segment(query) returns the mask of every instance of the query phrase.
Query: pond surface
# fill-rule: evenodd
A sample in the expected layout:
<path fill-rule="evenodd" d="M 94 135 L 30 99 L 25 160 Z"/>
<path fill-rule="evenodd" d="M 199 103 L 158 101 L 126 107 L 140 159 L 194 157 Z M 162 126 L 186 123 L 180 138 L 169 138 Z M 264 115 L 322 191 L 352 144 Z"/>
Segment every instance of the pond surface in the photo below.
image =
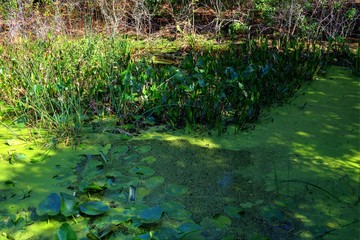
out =
<path fill-rule="evenodd" d="M 100 236 L 103 227 L 113 226 L 109 234 L 101 239 L 150 239 L 151 234 L 155 239 L 261 239 L 313 239 L 317 237 L 325 239 L 351 239 L 359 235 L 360 159 L 359 143 L 360 139 L 360 83 L 347 69 L 332 66 L 326 78 L 319 77 L 290 104 L 275 108 L 265 115 L 255 129 L 234 135 L 231 128 L 221 138 L 213 134 L 185 134 L 181 132 L 170 132 L 164 127 L 153 128 L 130 140 L 124 140 L 124 136 L 107 130 L 112 128 L 105 121 L 98 133 L 84 132 L 79 147 L 73 147 L 30 141 L 35 135 L 26 129 L 0 125 L 0 239 L 53 239 L 60 226 L 67 221 L 81 240 L 91 233 Z M 66 218 L 60 214 L 50 217 L 39 214 L 39 205 L 52 193 L 63 193 L 74 194 L 78 204 L 94 201 L 105 203 L 109 208 L 105 213 L 90 217 L 82 212 Z M 129 190 L 135 186 L 135 200 L 129 202 Z"/>

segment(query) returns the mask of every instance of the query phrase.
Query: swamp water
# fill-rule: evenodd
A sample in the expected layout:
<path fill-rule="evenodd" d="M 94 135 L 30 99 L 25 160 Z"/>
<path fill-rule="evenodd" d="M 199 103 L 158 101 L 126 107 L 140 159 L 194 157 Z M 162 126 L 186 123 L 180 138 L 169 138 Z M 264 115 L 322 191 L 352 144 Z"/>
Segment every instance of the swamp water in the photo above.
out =
<path fill-rule="evenodd" d="M 359 235 L 360 157 L 359 143 L 360 135 L 360 82 L 346 69 L 334 67 L 329 70 L 328 77 L 317 79 L 290 104 L 273 109 L 254 130 L 235 135 L 231 132 L 220 137 L 214 135 L 192 135 L 166 131 L 160 127 L 151 129 L 130 140 L 123 140 L 123 136 L 105 131 L 101 133 L 84 133 L 80 145 L 76 148 L 49 145 L 45 146 L 15 137 L 28 135 L 20 130 L 0 127 L 0 239 L 53 239 L 60 226 L 67 220 L 80 239 L 93 239 L 107 233 L 102 239 L 150 239 L 151 234 L 155 239 L 268 239 L 312 239 L 316 238 L 331 239 L 352 239 Z M 44 200 L 52 193 L 67 193 L 70 197 L 75 192 L 75 202 L 80 205 L 81 214 L 65 218 L 62 214 L 49 214 L 54 209 L 44 207 Z M 136 202 L 129 203 L 129 186 L 136 186 Z M 39 215 L 39 206 L 51 216 Z M 84 204 L 90 201 L 100 203 L 92 207 Z"/>

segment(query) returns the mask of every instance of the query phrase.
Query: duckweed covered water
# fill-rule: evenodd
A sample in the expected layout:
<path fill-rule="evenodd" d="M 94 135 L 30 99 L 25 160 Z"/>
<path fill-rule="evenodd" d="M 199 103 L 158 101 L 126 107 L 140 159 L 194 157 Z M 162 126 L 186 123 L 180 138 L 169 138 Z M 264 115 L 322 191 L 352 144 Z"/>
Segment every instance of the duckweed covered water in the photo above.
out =
<path fill-rule="evenodd" d="M 79 239 L 137 239 L 210 239 L 313 239 L 317 237 L 325 239 L 351 239 L 359 234 L 359 198 L 360 194 L 359 163 L 359 134 L 360 90 L 359 81 L 351 75 L 349 70 L 333 66 L 328 75 L 332 77 L 318 79 L 290 104 L 272 110 L 254 130 L 235 135 L 230 132 L 220 137 L 207 134 L 191 135 L 155 128 L 130 141 L 117 134 L 109 133 L 83 133 L 82 144 L 76 148 L 21 141 L 8 128 L 0 127 L 0 207 L 0 239 L 53 239 L 62 224 L 67 221 L 70 226 L 62 225 L 63 232 L 72 227 Z M 66 201 L 80 207 L 55 210 L 60 212 L 54 216 L 39 214 L 39 205 L 53 193 L 69 196 Z M 136 201 L 129 201 L 129 189 L 132 185 L 136 190 Z M 20 136 L 27 135 L 19 131 Z"/>

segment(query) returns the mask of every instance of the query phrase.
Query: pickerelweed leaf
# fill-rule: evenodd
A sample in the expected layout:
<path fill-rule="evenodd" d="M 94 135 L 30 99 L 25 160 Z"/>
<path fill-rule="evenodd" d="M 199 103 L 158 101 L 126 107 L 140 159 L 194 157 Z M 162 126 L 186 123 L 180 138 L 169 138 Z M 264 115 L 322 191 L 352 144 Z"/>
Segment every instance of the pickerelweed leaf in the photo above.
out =
<path fill-rule="evenodd" d="M 38 215 L 44 215 L 46 214 L 50 216 L 54 216 L 60 213 L 61 209 L 61 205 L 62 199 L 60 195 L 56 193 L 52 193 L 48 195 L 47 198 L 38 205 L 37 212 Z"/>
<path fill-rule="evenodd" d="M 79 212 L 77 206 L 77 202 L 75 196 L 65 193 L 60 193 L 60 194 L 62 198 L 61 209 L 61 214 L 62 214 L 66 217 L 72 216 L 73 215 L 77 215 Z"/>
<path fill-rule="evenodd" d="M 69 223 L 63 223 L 59 229 L 58 230 L 56 234 L 56 239 L 59 240 L 77 240 L 77 236 L 75 232 L 72 228 Z"/>
<path fill-rule="evenodd" d="M 90 202 L 86 202 L 80 205 L 80 211 L 85 214 L 93 216 L 99 215 L 103 214 L 109 210 L 109 208 L 105 203 L 98 201 L 88 201 Z"/>

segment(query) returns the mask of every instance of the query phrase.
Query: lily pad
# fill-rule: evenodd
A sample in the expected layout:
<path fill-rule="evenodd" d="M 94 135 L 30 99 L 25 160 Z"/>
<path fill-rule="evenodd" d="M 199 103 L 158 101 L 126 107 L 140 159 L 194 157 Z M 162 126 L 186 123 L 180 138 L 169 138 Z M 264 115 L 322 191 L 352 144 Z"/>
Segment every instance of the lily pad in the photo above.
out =
<path fill-rule="evenodd" d="M 163 212 L 162 208 L 160 206 L 157 206 L 153 207 L 147 207 L 139 209 L 136 210 L 138 210 L 136 214 L 142 223 L 153 223 L 159 221 Z"/>
<path fill-rule="evenodd" d="M 95 178 L 98 177 L 99 173 L 102 173 L 103 171 L 103 163 L 97 160 L 93 159 L 87 163 L 85 167 L 83 173 L 82 171 L 82 176 L 83 176 L 87 179 Z"/>
<path fill-rule="evenodd" d="M 135 167 L 131 169 L 130 168 L 130 172 L 134 174 L 146 176 L 150 176 L 154 174 L 156 172 L 153 169 L 147 166 L 137 166 Z"/>
<path fill-rule="evenodd" d="M 240 206 L 244 208 L 252 208 L 254 205 L 250 202 L 244 202 L 246 203 L 241 203 Z"/>
<path fill-rule="evenodd" d="M 128 148 L 129 149 L 127 145 L 121 145 L 117 146 L 117 147 L 113 149 L 113 153 L 118 155 L 122 155 L 128 152 Z"/>
<path fill-rule="evenodd" d="M 47 198 L 38 205 L 37 212 L 38 215 L 44 215 L 46 214 L 50 216 L 54 216 L 60 213 L 61 209 L 61 205 L 62 199 L 59 194 L 55 193 L 52 193 L 48 195 Z"/>
<path fill-rule="evenodd" d="M 201 226 L 190 220 L 183 222 L 178 228 L 180 233 L 177 235 L 180 239 L 181 238 L 187 234 L 197 231 L 201 230 L 202 228 Z"/>
<path fill-rule="evenodd" d="M 88 201 L 90 202 L 86 202 L 80 205 L 80 211 L 85 214 L 93 216 L 100 215 L 108 211 L 109 207 L 104 203 L 99 201 Z"/>
<path fill-rule="evenodd" d="M 175 220 L 185 220 L 190 218 L 192 214 L 191 212 L 184 209 L 179 209 L 174 211 L 168 212 L 167 211 L 167 215 L 171 218 Z"/>
<path fill-rule="evenodd" d="M 130 154 L 126 156 L 122 159 L 129 162 L 137 160 L 138 156 L 138 154 Z"/>
<path fill-rule="evenodd" d="M 164 181 L 164 177 L 160 176 L 154 176 L 144 181 L 144 186 L 151 189 L 155 188 L 161 185 Z"/>
<path fill-rule="evenodd" d="M 166 201 L 161 204 L 161 206 L 166 213 L 178 210 L 181 210 L 185 208 L 185 206 L 180 202 L 175 201 L 171 200 L 170 201 Z"/>
<path fill-rule="evenodd" d="M 153 238 L 156 239 L 162 239 L 173 240 L 177 240 L 178 238 L 176 237 L 177 231 L 175 229 L 167 227 L 161 227 L 153 234 Z"/>
<path fill-rule="evenodd" d="M 188 190 L 187 187 L 181 185 L 175 184 L 169 184 L 167 187 L 166 191 L 169 195 L 173 196 L 177 196 L 185 194 Z"/>
<path fill-rule="evenodd" d="M 149 164 L 151 164 L 157 160 L 156 158 L 152 156 L 147 156 L 149 157 L 142 158 L 141 161 L 142 162 Z"/>
<path fill-rule="evenodd" d="M 61 213 L 66 217 L 77 215 L 79 212 L 76 206 L 77 204 L 77 202 L 75 196 L 65 193 L 60 193 L 60 194 L 62 198 L 61 209 Z"/>
<path fill-rule="evenodd" d="M 244 211 L 245 211 L 243 207 L 233 206 L 226 206 L 224 209 L 225 214 L 226 214 L 230 217 L 234 218 L 238 218 L 238 219 L 240 218 L 240 214 L 244 213 Z"/>
<path fill-rule="evenodd" d="M 77 238 L 76 234 L 72 228 L 69 223 L 63 223 L 59 229 L 58 230 L 56 234 L 56 239 L 59 240 L 76 240 Z"/>
<path fill-rule="evenodd" d="M 231 220 L 227 217 L 223 215 L 216 215 L 213 219 L 214 224 L 217 228 L 221 229 L 226 228 L 226 227 L 231 225 Z"/>
<path fill-rule="evenodd" d="M 139 152 L 137 153 L 141 153 L 143 154 L 148 152 L 151 151 L 152 147 L 147 145 L 143 146 L 140 146 L 136 148 L 135 147 L 135 151 Z"/>

